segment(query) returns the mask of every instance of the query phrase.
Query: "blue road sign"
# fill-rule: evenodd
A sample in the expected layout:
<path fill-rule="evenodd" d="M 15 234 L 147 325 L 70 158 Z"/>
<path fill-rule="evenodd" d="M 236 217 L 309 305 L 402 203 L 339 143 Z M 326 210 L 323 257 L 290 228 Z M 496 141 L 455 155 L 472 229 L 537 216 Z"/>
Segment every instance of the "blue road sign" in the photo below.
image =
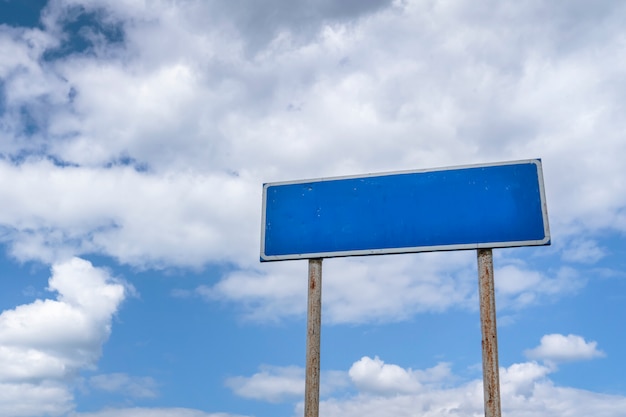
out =
<path fill-rule="evenodd" d="M 542 245 L 550 245 L 550 239 L 541 163 L 539 159 L 426 170 L 295 181 L 264 184 L 261 250 L 261 261 L 434 251 Z"/>

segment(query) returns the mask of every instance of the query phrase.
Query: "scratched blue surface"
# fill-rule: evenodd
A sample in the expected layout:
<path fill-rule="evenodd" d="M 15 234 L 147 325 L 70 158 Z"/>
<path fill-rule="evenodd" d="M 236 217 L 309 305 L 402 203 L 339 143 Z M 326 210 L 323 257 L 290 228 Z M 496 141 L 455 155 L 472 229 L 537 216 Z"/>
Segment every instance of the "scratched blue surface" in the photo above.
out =
<path fill-rule="evenodd" d="M 539 176 L 540 160 L 521 163 L 421 172 L 405 173 L 282 184 L 267 184 L 264 189 L 265 217 L 261 261 L 289 259 L 293 256 L 299 257 L 364 255 L 369 253 L 408 252 L 455 249 L 492 246 L 496 247 L 549 244 L 548 228 L 542 207 L 543 195 Z"/>

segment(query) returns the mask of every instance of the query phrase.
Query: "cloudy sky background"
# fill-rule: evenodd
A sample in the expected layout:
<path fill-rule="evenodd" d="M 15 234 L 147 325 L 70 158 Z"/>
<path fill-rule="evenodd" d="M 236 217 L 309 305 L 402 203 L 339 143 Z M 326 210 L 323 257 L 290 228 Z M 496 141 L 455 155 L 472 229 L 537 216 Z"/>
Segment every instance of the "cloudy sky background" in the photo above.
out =
<path fill-rule="evenodd" d="M 626 4 L 620 1 L 316 0 L 289 1 L 131 0 L 0 0 L 0 275 L 0 416 L 142 417 L 270 417 L 302 415 L 307 262 L 259 263 L 261 193 L 264 182 L 537 158 L 542 158 L 553 245 L 548 247 L 495 250 L 503 413 L 507 416 L 622 417 L 626 408 L 624 315 L 626 250 L 626 118 Z M 475 252 L 469 251 L 326 260 L 324 265 L 321 416 L 482 416 L 482 384 Z"/>

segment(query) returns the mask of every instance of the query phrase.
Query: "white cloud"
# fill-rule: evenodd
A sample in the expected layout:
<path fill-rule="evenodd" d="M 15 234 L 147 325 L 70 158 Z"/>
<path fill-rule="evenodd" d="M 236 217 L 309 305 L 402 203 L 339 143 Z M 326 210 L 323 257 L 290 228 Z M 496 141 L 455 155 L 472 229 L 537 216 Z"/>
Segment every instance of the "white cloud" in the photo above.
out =
<path fill-rule="evenodd" d="M 385 364 L 382 360 L 377 357 L 373 359 L 369 357 L 364 357 L 353 364 L 349 371 L 349 374 L 353 382 L 360 392 L 386 396 L 388 395 L 411 394 L 415 394 L 423 390 L 422 382 L 428 383 L 431 385 L 436 382 L 443 382 L 451 377 L 450 365 L 446 363 L 441 363 L 434 367 L 423 371 L 419 370 L 406 369 L 394 364 Z"/>
<path fill-rule="evenodd" d="M 474 310 L 478 309 L 476 254 L 472 251 L 332 259 L 323 262 L 323 319 L 325 323 L 351 323 L 400 321 L 424 311 L 439 312 L 454 309 L 465 309 Z M 245 318 L 255 321 L 275 321 L 282 318 L 306 313 L 306 299 L 307 261 L 302 261 L 263 264 L 257 269 L 236 271 L 226 274 L 221 281 L 212 286 L 201 286 L 195 291 L 209 300 L 220 300 L 238 303 L 243 306 Z M 529 268 L 524 261 L 512 259 L 496 259 L 506 265 L 495 269 L 498 307 L 502 310 L 517 310 L 574 293 L 584 286 L 586 281 L 574 268 L 562 267 L 555 271 L 546 272 Z"/>
<path fill-rule="evenodd" d="M 262 367 L 261 372 L 255 374 L 250 377 L 231 377 L 226 380 L 226 385 L 232 389 L 239 396 L 247 398 L 262 399 L 271 402 L 280 402 L 288 398 L 301 396 L 304 392 L 304 369 L 297 367 L 267 367 Z"/>
<path fill-rule="evenodd" d="M 546 377 L 553 371 L 553 368 L 540 365 L 534 362 L 520 363 L 514 364 L 507 368 L 500 368 L 501 395 L 504 397 L 514 396 L 522 396 L 526 398 L 533 395 L 534 388 L 538 382 L 542 383 L 547 381 Z"/>
<path fill-rule="evenodd" d="M 60 168 L 45 160 L 29 162 L 16 166 L 0 160 L 0 196 L 6 201 L 13 201 L 12 205 L 0 210 L 0 224 L 5 226 L 4 240 L 10 240 L 13 254 L 20 259 L 41 259 L 51 262 L 58 258 L 70 255 L 97 252 L 105 253 L 118 258 L 121 262 L 144 266 L 182 265 L 187 266 L 200 266 L 209 260 L 236 260 L 244 264 L 258 258 L 254 254 L 258 240 L 255 236 L 259 229 L 260 209 L 251 202 L 260 198 L 261 190 L 252 183 L 226 174 L 206 176 L 183 172 L 162 174 L 141 173 L 130 167 L 115 167 L 105 170 L 76 167 Z"/>
<path fill-rule="evenodd" d="M 39 300 L 0 313 L 0 370 L 0 379 L 6 381 L 15 381 L 46 378 L 61 378 L 79 369 L 93 367 L 101 352 L 101 346 L 107 339 L 111 330 L 111 320 L 125 296 L 124 287 L 120 284 L 112 282 L 111 278 L 105 271 L 95 268 L 87 261 L 78 258 L 74 258 L 66 262 L 55 264 L 52 269 L 52 276 L 49 281 L 49 290 L 57 293 L 57 300 Z"/>
<path fill-rule="evenodd" d="M 394 416 L 407 417 L 421 415 L 431 417 L 458 416 L 480 416 L 484 414 L 482 380 L 474 380 L 457 383 L 452 386 L 429 382 L 425 382 L 419 387 L 415 382 L 415 372 L 427 373 L 428 370 L 421 371 L 402 368 L 396 365 L 386 364 L 378 359 L 364 358 L 354 364 L 353 369 L 364 366 L 370 370 L 362 375 L 374 383 L 375 389 L 368 385 L 359 387 L 359 393 L 355 395 L 331 398 L 322 401 L 320 407 L 320 415 L 332 417 L 355 417 L 365 415 L 373 417 L 388 416 L 391 412 Z M 626 397 L 617 395 L 606 395 L 569 387 L 558 387 L 549 378 L 549 374 L 555 371 L 555 368 L 538 364 L 534 362 L 526 362 L 500 368 L 501 400 L 503 415 L 514 417 L 549 417 L 555 415 L 567 415 L 573 417 L 581 417 L 591 414 L 607 417 L 620 417 L 623 413 L 623 408 L 626 404 Z M 298 403 L 294 415 L 302 414 L 302 403 Z M 449 372 L 444 372 L 445 378 L 449 380 Z"/>
<path fill-rule="evenodd" d="M 348 323 L 374 321 L 394 321 L 401 320 L 423 311 L 442 311 L 452 308 L 475 308 L 474 297 L 476 288 L 475 256 L 469 252 L 423 254 L 326 260 L 323 265 L 323 320 L 328 323 Z M 228 274 L 218 283 L 212 287 L 202 286 L 197 291 L 211 299 L 218 299 L 238 302 L 245 306 L 247 319 L 269 321 L 287 316 L 304 314 L 306 310 L 307 261 L 263 264 L 255 270 L 237 271 Z"/>
<path fill-rule="evenodd" d="M 66 384 L 80 369 L 94 369 L 101 354 L 102 345 L 109 337 L 111 330 L 111 321 L 125 297 L 125 287 L 111 278 L 106 271 L 94 267 L 87 261 L 76 258 L 53 265 L 48 290 L 57 293 L 56 300 L 51 299 L 39 300 L 0 313 L 0 383 L 3 387 L 0 399 L 0 414 L 7 416 L 59 415 L 72 408 L 72 393 Z"/>
<path fill-rule="evenodd" d="M 528 268 L 524 263 L 511 263 L 495 269 L 494 274 L 498 305 L 499 307 L 517 309 L 529 306 L 540 302 L 576 292 L 585 285 L 586 281 L 577 270 L 567 267 L 562 267 L 555 271 L 548 271 L 549 274 Z"/>
<path fill-rule="evenodd" d="M 529 364 L 517 364 L 503 370 L 501 385 L 503 415 L 514 417 L 525 417 L 529 416 L 546 417 L 565 414 L 574 417 L 582 417 L 591 413 L 605 417 L 617 417 L 621 415 L 626 398 L 619 396 L 609 396 L 572 388 L 557 387 L 545 378 L 545 371 L 534 369 L 537 365 Z M 361 415 L 380 417 L 389 415 L 390 409 L 395 416 L 408 417 L 417 414 L 432 417 L 457 416 L 483 416 L 483 401 L 482 382 L 475 380 L 453 388 L 435 389 L 427 389 L 423 392 L 411 395 L 380 396 L 361 394 L 346 400 L 333 399 L 322 402 L 320 414 L 331 417 L 338 416 L 355 417 Z"/>
<path fill-rule="evenodd" d="M 3 116 L 8 155 L 34 147 L 59 159 L 82 165 L 82 169 L 54 166 L 35 179 L 36 164 L 24 164 L 21 169 L 4 168 L 11 180 L 49 184 L 49 177 L 70 184 L 69 174 L 95 181 L 101 192 L 95 203 L 74 207 L 64 224 L 53 210 L 5 217 L 3 225 L 23 231 L 9 236 L 20 258 L 51 258 L 50 250 L 77 255 L 91 249 L 136 265 L 199 265 L 225 259 L 250 266 L 258 240 L 244 237 L 258 235 L 259 184 L 272 180 L 459 164 L 489 160 L 543 156 L 549 205 L 555 238 L 606 227 L 626 231 L 623 167 L 619 156 L 626 150 L 619 136 L 623 122 L 618 106 L 625 94 L 620 79 L 625 64 L 618 58 L 621 8 L 608 2 L 591 16 L 571 12 L 576 6 L 502 3 L 491 3 L 488 10 L 469 8 L 462 2 L 434 5 L 418 0 L 392 3 L 379 2 L 341 7 L 312 3 L 283 10 L 273 17 L 287 26 L 257 29 L 272 34 L 251 53 L 244 47 L 260 33 L 238 29 L 232 22 L 247 22 L 261 10 L 255 7 L 240 15 L 240 8 L 195 1 L 179 3 L 97 1 L 84 8 L 104 8 L 101 18 L 122 24 L 124 43 L 101 47 L 90 54 L 66 56 L 50 62 L 40 59 L 45 49 L 62 39 L 56 23 L 76 1 L 51 2 L 44 17 L 48 30 L 5 34 L 3 44 L 15 59 L 4 63 L 5 84 L 7 113 Z M 26 140 L 19 117 L 24 104 L 41 120 L 39 132 Z M 298 37 L 299 26 L 285 23 L 306 9 L 317 17 L 309 36 Z M 123 169 L 104 170 L 103 165 L 125 159 L 150 168 L 150 173 L 122 174 Z M 52 187 L 58 201 L 72 201 L 76 187 Z M 559 27 L 563 23 L 591 36 L 564 39 Z M 159 219 L 155 213 L 165 214 L 152 236 L 136 237 L 153 229 Z M 131 200 L 146 217 L 119 214 L 132 212 Z M 24 195 L 18 204 L 36 205 L 32 195 Z M 191 221 L 180 223 L 185 210 L 192 211 Z M 36 213 L 39 224 L 26 230 L 19 225 L 31 224 Z M 117 199 L 129 200 L 125 208 Z"/>
<path fill-rule="evenodd" d="M 305 387 L 305 372 L 304 368 L 293 366 L 282 367 L 265 365 L 260 367 L 260 371 L 249 377 L 239 376 L 229 378 L 224 382 L 237 396 L 276 403 L 300 398 L 304 395 Z M 337 371 L 322 371 L 320 378 L 320 395 L 326 396 L 348 385 L 348 377 L 345 372 Z"/>
<path fill-rule="evenodd" d="M 596 241 L 587 239 L 574 239 L 563 251 L 563 259 L 570 262 L 576 262 L 586 264 L 593 264 L 597 262 L 601 259 L 606 256 L 606 249 L 602 248 Z"/>
<path fill-rule="evenodd" d="M 532 349 L 525 351 L 526 356 L 533 359 L 539 359 L 551 363 L 567 362 L 572 361 L 587 360 L 600 357 L 604 357 L 606 354 L 597 348 L 597 342 L 593 341 L 588 342 L 581 336 L 570 334 L 566 336 L 561 334 L 550 334 L 542 337 L 540 345 Z"/>
<path fill-rule="evenodd" d="M 346 383 L 335 384 L 336 391 L 326 393 L 320 404 L 320 415 L 354 417 L 364 415 L 379 417 L 390 415 L 405 416 L 423 415 L 431 417 L 483 415 L 483 397 L 482 380 L 468 380 L 452 373 L 450 363 L 440 363 L 428 369 L 412 369 L 385 362 L 378 357 L 372 358 L 366 356 L 353 363 L 347 374 L 356 389 L 355 394 Z M 570 387 L 556 385 L 550 378 L 550 374 L 557 372 L 557 368 L 549 363 L 543 365 L 533 361 L 518 363 L 500 369 L 500 389 L 503 414 L 514 417 L 526 417 L 530 416 L 547 417 L 561 413 L 573 417 L 582 417 L 592 413 L 607 417 L 618 417 L 622 415 L 626 397 L 617 395 L 607 395 Z M 304 372 L 302 368 L 265 366 L 254 376 L 231 378 L 227 383 L 238 395 L 268 401 L 301 400 L 296 404 L 295 415 L 301 415 Z M 580 336 L 570 337 L 568 341 L 570 353 L 568 359 L 597 357 L 594 343 L 586 343 Z M 555 335 L 547 335 L 542 338 L 542 346 L 551 345 Z M 345 377 L 344 372 L 339 381 Z"/>
<path fill-rule="evenodd" d="M 63 382 L 53 381 L 43 381 L 38 383 L 28 382 L 0 383 L 0 414 L 7 417 L 27 417 L 50 416 L 60 416 L 68 412 L 73 409 L 73 396 L 70 389 Z"/>
<path fill-rule="evenodd" d="M 200 286 L 194 291 L 209 301 L 220 300 L 239 303 L 244 309 L 244 317 L 252 321 L 275 321 L 285 316 L 300 315 L 306 311 L 307 283 L 307 262 L 287 262 L 267 265 L 266 271 L 251 270 L 235 271 L 227 274 L 225 278 L 213 286 Z"/>
<path fill-rule="evenodd" d="M 101 374 L 90 377 L 88 381 L 89 386 L 95 389 L 110 392 L 118 392 L 134 398 L 154 398 L 158 395 L 156 382 L 153 378 L 147 377 L 135 377 L 120 373 L 115 373 L 111 374 Z"/>
<path fill-rule="evenodd" d="M 452 308 L 473 308 L 473 298 L 477 290 L 476 282 L 474 253 L 468 252 L 446 253 L 437 253 L 331 260 L 326 263 L 324 273 L 328 278 L 325 282 L 324 300 L 328 319 L 332 322 L 392 321 L 405 319 L 418 312 L 429 311 L 439 312 Z"/>

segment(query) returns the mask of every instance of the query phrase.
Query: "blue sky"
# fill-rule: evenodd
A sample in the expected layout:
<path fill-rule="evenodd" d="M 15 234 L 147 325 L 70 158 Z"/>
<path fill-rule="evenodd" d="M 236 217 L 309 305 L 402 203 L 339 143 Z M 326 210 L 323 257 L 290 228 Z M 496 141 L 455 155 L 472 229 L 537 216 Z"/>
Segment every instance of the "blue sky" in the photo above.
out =
<path fill-rule="evenodd" d="M 626 7 L 621 1 L 542 1 L 386 0 L 312 1 L 100 0 L 0 1 L 0 274 L 0 416 L 134 417 L 267 417 L 303 415 L 307 261 L 259 263 L 262 183 L 268 182 L 542 158 L 552 239 L 550 246 L 494 250 L 503 413 L 507 416 L 623 417 L 626 406 L 626 342 L 622 322 L 626 309 L 626 181 L 624 20 Z M 321 416 L 381 416 L 477 416 L 483 414 L 476 253 L 467 251 L 333 259 L 324 261 Z"/>

